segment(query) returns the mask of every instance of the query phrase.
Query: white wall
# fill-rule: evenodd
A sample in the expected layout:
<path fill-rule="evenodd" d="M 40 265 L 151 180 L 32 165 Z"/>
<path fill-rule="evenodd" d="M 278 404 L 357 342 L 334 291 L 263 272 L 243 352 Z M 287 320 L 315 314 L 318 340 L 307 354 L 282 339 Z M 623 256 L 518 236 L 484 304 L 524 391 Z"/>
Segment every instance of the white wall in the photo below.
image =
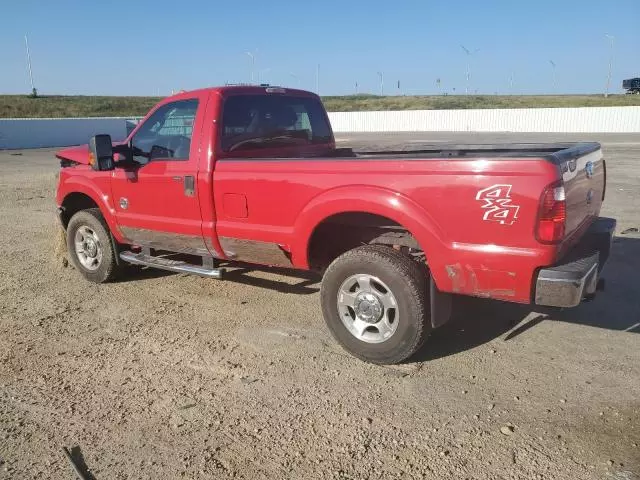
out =
<path fill-rule="evenodd" d="M 333 112 L 328 114 L 335 132 L 380 132 L 393 131 L 502 132 L 595 133 L 640 133 L 640 107 L 587 107 L 581 108 L 498 109 L 462 110 L 440 110 L 356 112 Z"/>
<path fill-rule="evenodd" d="M 458 110 L 379 111 L 375 112 L 331 112 L 329 117 L 335 132 L 398 132 L 402 131 L 493 132 L 604 133 L 640 133 L 640 107 L 590 107 L 582 108 L 508 109 Z M 109 133 L 115 141 L 123 139 L 132 123 L 128 118 L 107 118 L 37 119 L 0 119 L 0 149 L 10 149 L 65 146 L 87 143 L 90 136 L 99 133 Z"/>
<path fill-rule="evenodd" d="M 94 135 L 100 133 L 110 134 L 114 140 L 123 140 L 126 136 L 126 118 L 80 118 L 58 119 L 0 119 L 0 149 L 10 149 L 65 146 L 88 143 L 89 138 Z"/>

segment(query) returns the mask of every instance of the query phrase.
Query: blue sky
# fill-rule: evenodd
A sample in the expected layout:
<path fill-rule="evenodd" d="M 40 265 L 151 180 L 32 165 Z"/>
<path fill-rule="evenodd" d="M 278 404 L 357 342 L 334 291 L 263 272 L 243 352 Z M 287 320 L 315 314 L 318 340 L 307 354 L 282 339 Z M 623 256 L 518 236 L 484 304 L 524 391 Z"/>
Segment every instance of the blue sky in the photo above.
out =
<path fill-rule="evenodd" d="M 315 90 L 316 64 L 320 64 L 320 94 L 352 94 L 358 81 L 360 92 L 380 92 L 379 71 L 384 73 L 385 94 L 426 94 L 438 92 L 436 79 L 441 78 L 441 91 L 463 93 L 465 88 L 466 56 L 460 45 L 479 50 L 471 59 L 470 91 L 482 93 L 602 93 L 606 82 L 609 48 L 605 34 L 615 35 L 612 91 L 620 92 L 621 79 L 640 75 L 640 0 L 549 0 L 367 1 L 266 1 L 166 0 L 144 1 L 70 1 L 0 0 L 0 93 L 27 93 L 30 89 L 25 60 L 24 33 L 29 35 L 35 84 L 42 94 L 166 95 L 173 90 L 197 88 L 231 82 L 249 82 L 252 62 L 246 51 L 256 52 L 256 79 L 260 70 L 263 81 Z M 556 83 L 553 87 L 553 68 L 548 60 L 556 62 Z"/>

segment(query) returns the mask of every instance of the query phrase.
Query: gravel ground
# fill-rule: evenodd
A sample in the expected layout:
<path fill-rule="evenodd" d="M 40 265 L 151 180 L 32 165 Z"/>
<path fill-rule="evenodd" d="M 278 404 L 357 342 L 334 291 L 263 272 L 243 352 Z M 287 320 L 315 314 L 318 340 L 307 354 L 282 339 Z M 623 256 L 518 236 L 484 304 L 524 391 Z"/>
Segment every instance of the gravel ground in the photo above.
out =
<path fill-rule="evenodd" d="M 565 312 L 532 312 L 529 308 L 473 299 L 461 299 L 449 324 L 435 332 L 415 361 L 395 367 L 370 366 L 345 354 L 327 332 L 320 313 L 317 278 L 256 270 L 234 270 L 222 281 L 151 271 L 137 272 L 126 281 L 107 285 L 90 285 L 54 255 L 55 227 L 53 200 L 57 163 L 51 150 L 0 152 L 0 282 L 0 479 L 75 478 L 61 449 L 68 446 L 95 479 L 253 478 L 405 478 L 640 479 L 640 283 L 640 234 L 621 232 L 640 225 L 640 135 L 596 135 L 607 151 L 609 180 L 604 214 L 619 218 L 618 238 L 606 272 L 607 290 L 592 302 Z M 483 135 L 359 135 L 343 135 L 340 145 L 417 144 L 422 141 L 489 142 L 511 140 L 558 140 L 567 136 Z"/>

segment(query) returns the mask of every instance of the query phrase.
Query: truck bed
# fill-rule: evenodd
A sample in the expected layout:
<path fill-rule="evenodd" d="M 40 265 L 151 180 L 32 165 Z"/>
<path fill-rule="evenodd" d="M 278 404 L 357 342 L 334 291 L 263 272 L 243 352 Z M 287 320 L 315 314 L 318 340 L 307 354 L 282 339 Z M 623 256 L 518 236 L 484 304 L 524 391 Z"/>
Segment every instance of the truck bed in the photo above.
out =
<path fill-rule="evenodd" d="M 448 158 L 542 158 L 556 164 L 596 151 L 600 148 L 600 144 L 596 142 L 583 142 L 581 143 L 546 143 L 542 144 L 528 143 L 498 144 L 443 144 L 427 145 L 418 149 L 396 150 L 376 150 L 340 148 L 335 150 L 335 154 L 332 158 L 379 160 L 397 159 L 416 160 L 441 159 Z"/>

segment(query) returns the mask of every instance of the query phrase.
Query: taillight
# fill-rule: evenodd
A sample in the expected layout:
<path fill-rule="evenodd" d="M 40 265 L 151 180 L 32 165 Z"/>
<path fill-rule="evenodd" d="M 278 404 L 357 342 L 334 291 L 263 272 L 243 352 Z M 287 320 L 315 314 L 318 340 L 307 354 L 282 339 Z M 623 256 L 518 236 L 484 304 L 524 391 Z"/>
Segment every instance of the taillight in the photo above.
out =
<path fill-rule="evenodd" d="M 538 220 L 536 232 L 536 237 L 539 242 L 544 243 L 558 243 L 563 239 L 565 234 L 566 214 L 566 196 L 564 186 L 556 184 L 554 184 L 547 187 L 542 194 L 538 214 Z"/>

